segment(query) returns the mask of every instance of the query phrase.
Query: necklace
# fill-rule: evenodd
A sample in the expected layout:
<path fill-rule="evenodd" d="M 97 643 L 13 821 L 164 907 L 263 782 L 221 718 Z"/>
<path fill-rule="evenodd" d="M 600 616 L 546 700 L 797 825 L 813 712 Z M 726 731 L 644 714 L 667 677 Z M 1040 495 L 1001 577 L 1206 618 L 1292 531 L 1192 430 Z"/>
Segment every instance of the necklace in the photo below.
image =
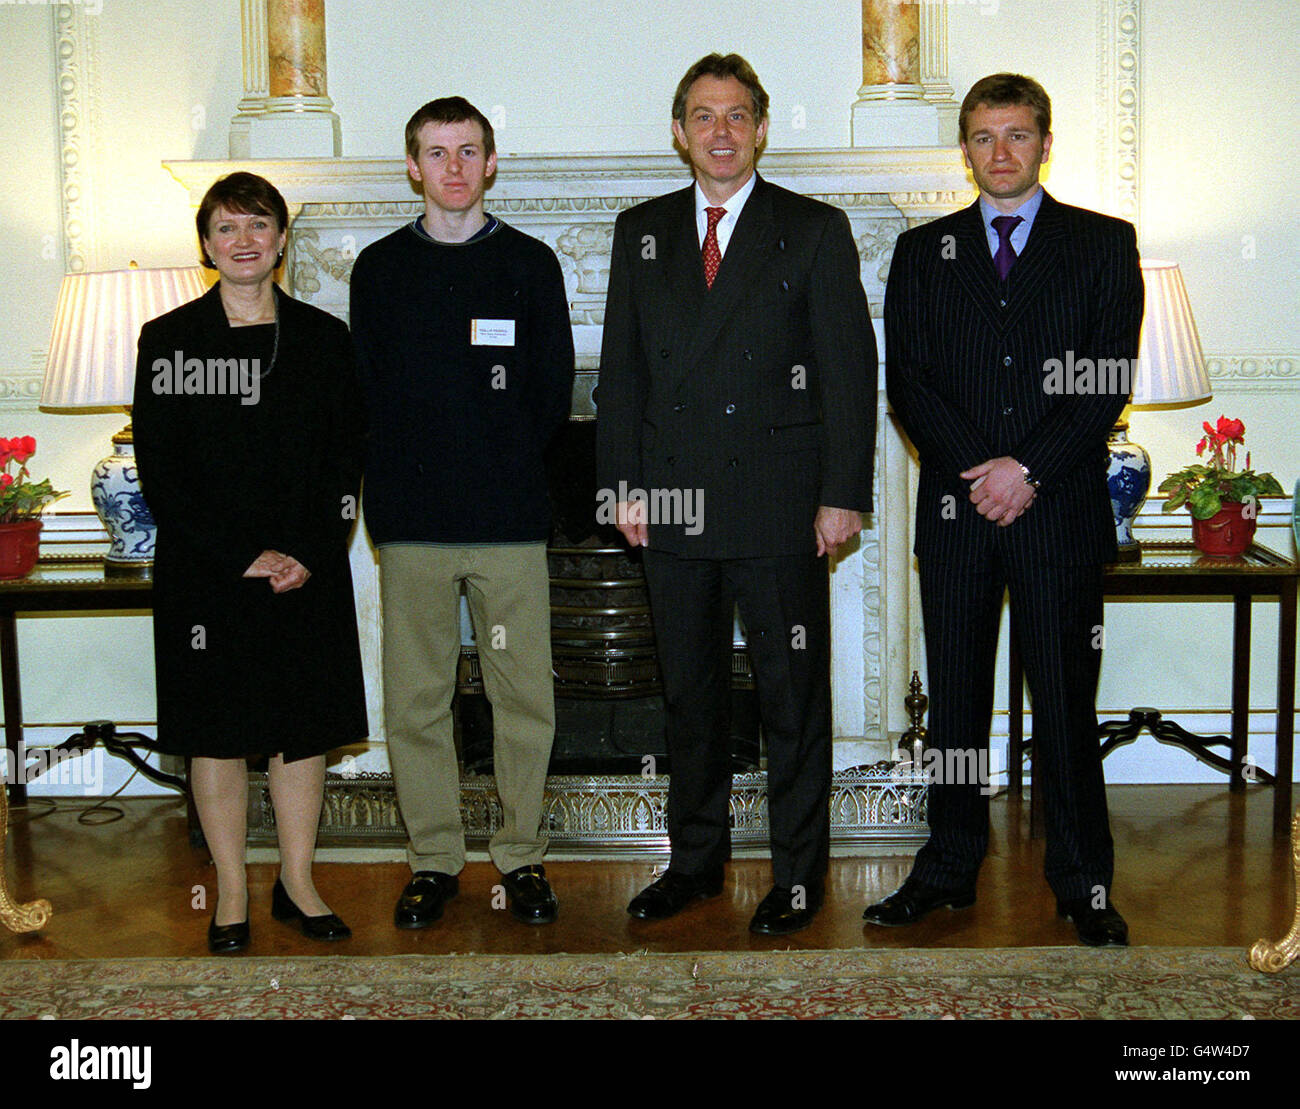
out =
<path fill-rule="evenodd" d="M 267 377 L 273 370 L 277 360 L 280 337 L 280 317 L 278 297 L 273 288 L 272 292 L 273 310 L 273 346 L 270 361 L 265 370 L 258 369 L 259 380 Z M 227 312 L 228 324 L 230 318 Z"/>
<path fill-rule="evenodd" d="M 259 379 L 263 379 L 269 375 L 274 368 L 278 355 L 278 350 L 280 338 L 280 321 L 278 297 L 273 292 L 274 318 L 273 347 L 270 362 L 265 371 L 259 371 Z"/>

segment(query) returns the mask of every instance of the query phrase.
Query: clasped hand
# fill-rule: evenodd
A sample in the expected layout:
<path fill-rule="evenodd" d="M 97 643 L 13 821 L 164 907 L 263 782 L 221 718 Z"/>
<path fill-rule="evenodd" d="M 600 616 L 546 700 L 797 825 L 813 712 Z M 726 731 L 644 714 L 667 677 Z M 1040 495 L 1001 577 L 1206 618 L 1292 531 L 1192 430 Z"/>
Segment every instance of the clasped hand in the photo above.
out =
<path fill-rule="evenodd" d="M 980 515 L 1002 527 L 1008 526 L 1028 509 L 1035 499 L 1036 489 L 1026 482 L 1024 473 L 1016 459 L 1004 456 L 984 462 L 961 473 L 961 478 L 972 482 L 969 496 Z"/>
<path fill-rule="evenodd" d="M 277 551 L 268 549 L 263 551 L 244 573 L 243 577 L 258 578 L 268 578 L 273 592 L 282 593 L 302 586 L 310 576 L 310 572 L 294 558 Z"/>

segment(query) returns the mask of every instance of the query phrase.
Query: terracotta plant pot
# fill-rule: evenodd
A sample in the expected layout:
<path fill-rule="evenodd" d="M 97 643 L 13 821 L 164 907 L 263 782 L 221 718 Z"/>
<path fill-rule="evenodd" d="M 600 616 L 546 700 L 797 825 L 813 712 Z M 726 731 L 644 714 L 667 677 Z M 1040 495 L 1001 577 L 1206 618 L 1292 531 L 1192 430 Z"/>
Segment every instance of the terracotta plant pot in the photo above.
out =
<path fill-rule="evenodd" d="M 1244 515 L 1245 505 L 1239 502 L 1223 502 L 1220 512 L 1205 521 L 1193 517 L 1192 524 L 1193 544 L 1203 553 L 1211 556 L 1228 557 L 1241 556 L 1250 545 L 1257 527 L 1257 520 L 1253 513 L 1249 516 Z"/>
<path fill-rule="evenodd" d="M 0 579 L 15 579 L 24 577 L 31 572 L 37 561 L 39 550 L 39 537 L 43 522 L 38 519 L 0 523 Z"/>

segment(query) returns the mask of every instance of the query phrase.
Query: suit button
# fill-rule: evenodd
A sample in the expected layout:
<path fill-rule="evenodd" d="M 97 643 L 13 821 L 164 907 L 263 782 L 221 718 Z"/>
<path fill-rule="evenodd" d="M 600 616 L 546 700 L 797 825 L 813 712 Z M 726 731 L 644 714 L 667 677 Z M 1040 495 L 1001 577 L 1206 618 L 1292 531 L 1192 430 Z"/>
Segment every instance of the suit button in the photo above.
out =
<path fill-rule="evenodd" d="M 679 403 L 673 406 L 673 411 L 679 413 L 685 410 L 687 404 L 683 403 Z"/>
<path fill-rule="evenodd" d="M 668 456 L 667 462 L 670 466 L 675 464 L 675 456 Z"/>
<path fill-rule="evenodd" d="M 1013 363 L 1012 356 L 1008 355 L 1003 358 L 1003 366 L 1010 367 Z"/>
<path fill-rule="evenodd" d="M 1000 306 L 1004 308 L 1007 306 L 1007 301 L 1004 299 L 1000 299 L 999 302 Z"/>
<path fill-rule="evenodd" d="M 667 348 L 663 348 L 660 352 L 662 358 L 666 359 L 670 356 L 670 352 Z"/>
<path fill-rule="evenodd" d="M 1011 415 L 1014 410 L 1012 406 L 1007 406 L 1003 408 L 1002 413 L 1005 416 Z"/>
<path fill-rule="evenodd" d="M 728 465 L 730 468 L 734 468 L 738 466 L 738 458 L 732 458 L 728 460 Z"/>
<path fill-rule="evenodd" d="M 752 361 L 752 355 L 751 351 L 747 349 L 743 352 L 743 356 L 746 361 Z"/>
<path fill-rule="evenodd" d="M 725 413 L 728 415 L 734 414 L 736 407 L 734 403 L 729 403 L 725 409 Z"/>

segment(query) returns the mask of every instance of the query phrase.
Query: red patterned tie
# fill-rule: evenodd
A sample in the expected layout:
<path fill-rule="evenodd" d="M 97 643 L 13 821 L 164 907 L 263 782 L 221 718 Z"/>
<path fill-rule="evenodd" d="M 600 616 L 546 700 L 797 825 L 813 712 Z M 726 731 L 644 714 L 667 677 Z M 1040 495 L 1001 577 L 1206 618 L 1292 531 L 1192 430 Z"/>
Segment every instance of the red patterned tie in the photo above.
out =
<path fill-rule="evenodd" d="M 708 217 L 708 226 L 702 249 L 705 277 L 707 285 L 711 289 L 721 263 L 722 257 L 716 233 L 717 224 L 726 213 L 726 209 L 721 207 L 706 207 L 705 211 Z"/>

